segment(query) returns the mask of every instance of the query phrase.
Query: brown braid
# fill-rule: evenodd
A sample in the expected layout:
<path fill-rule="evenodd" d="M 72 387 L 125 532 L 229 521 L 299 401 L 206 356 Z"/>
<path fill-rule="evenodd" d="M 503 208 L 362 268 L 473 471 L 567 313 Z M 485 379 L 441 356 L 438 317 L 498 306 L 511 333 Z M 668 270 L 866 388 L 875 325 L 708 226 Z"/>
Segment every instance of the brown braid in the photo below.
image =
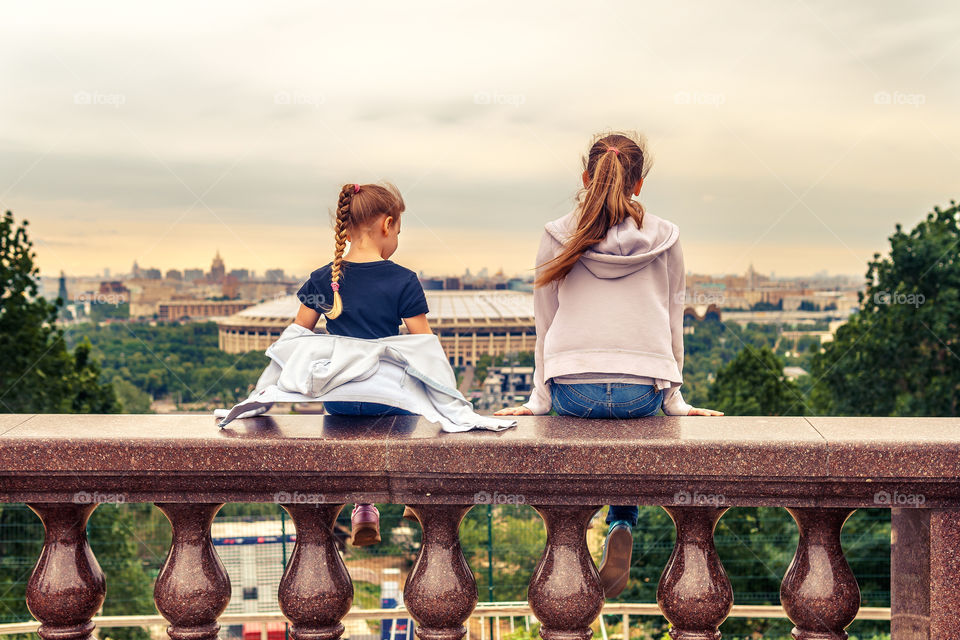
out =
<path fill-rule="evenodd" d="M 331 277 L 331 283 L 338 283 L 340 279 L 342 258 L 346 246 L 351 204 L 354 195 L 355 189 L 353 184 L 347 184 L 341 190 L 336 212 L 335 233 L 335 256 L 332 264 Z M 328 319 L 334 319 L 342 313 L 342 301 L 339 291 L 333 291 L 333 307 L 324 314 Z"/>

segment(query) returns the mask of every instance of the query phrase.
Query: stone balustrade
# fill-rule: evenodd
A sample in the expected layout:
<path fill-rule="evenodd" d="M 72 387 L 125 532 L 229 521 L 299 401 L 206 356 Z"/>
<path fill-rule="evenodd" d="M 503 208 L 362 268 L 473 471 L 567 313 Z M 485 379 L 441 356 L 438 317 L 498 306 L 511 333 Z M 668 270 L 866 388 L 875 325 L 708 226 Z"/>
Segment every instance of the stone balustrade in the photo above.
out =
<path fill-rule="evenodd" d="M 739 506 L 781 506 L 796 520 L 800 536 L 795 556 L 781 583 L 781 600 L 799 640 L 843 639 L 860 606 L 860 592 L 840 546 L 841 526 L 857 508 L 892 508 L 892 635 L 895 640 L 960 639 L 960 419 L 665 417 L 625 421 L 521 416 L 517 429 L 447 435 L 419 417 L 267 416 L 236 422 L 220 432 L 211 416 L 113 415 L 0 415 L 0 502 L 27 502 L 46 526 L 43 550 L 27 586 L 26 598 L 43 640 L 85 640 L 95 633 L 91 620 L 107 596 L 107 584 L 86 539 L 85 523 L 100 501 L 154 502 L 172 522 L 172 543 L 155 586 L 155 602 L 173 640 L 213 640 L 230 595 L 229 580 L 211 542 L 210 524 L 223 503 L 277 501 L 292 515 L 298 538 L 278 590 L 279 607 L 290 621 L 294 640 L 336 640 L 353 599 L 353 587 L 329 529 L 345 502 L 380 502 L 410 504 L 423 526 L 422 546 L 403 595 L 421 640 L 460 640 L 478 599 L 476 584 L 460 547 L 457 527 L 472 506 L 516 495 L 536 509 L 547 527 L 546 547 L 529 583 L 528 599 L 545 640 L 586 640 L 604 604 L 597 570 L 587 549 L 585 531 L 591 515 L 603 504 L 663 505 L 676 525 L 676 544 L 659 584 L 657 601 L 675 640 L 715 639 L 736 598 L 713 544 L 713 530 L 726 509 Z"/>

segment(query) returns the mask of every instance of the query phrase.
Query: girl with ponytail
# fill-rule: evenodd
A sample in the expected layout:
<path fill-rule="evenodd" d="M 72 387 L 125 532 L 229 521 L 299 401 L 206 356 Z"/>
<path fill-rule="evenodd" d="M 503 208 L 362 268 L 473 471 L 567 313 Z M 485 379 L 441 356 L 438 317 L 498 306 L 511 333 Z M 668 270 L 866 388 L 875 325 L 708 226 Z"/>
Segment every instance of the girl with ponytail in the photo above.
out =
<path fill-rule="evenodd" d="M 642 138 L 621 133 L 596 137 L 584 159 L 583 188 L 575 211 L 546 224 L 537 255 L 534 295 L 536 333 L 534 389 L 527 404 L 500 410 L 495 415 L 559 414 L 588 418 L 630 419 L 655 415 L 661 410 L 668 415 L 723 415 L 719 412 L 691 407 L 681 396 L 683 356 L 683 312 L 685 297 L 685 272 L 677 225 L 648 212 L 633 196 L 638 196 L 652 163 Z M 614 505 L 607 510 L 609 528 L 599 572 L 607 598 L 617 596 L 627 584 L 632 548 L 632 529 L 638 518 L 638 507 Z"/>
<path fill-rule="evenodd" d="M 335 252 L 333 260 L 313 272 L 296 294 L 301 303 L 295 322 L 313 331 L 322 313 L 326 319 L 326 331 L 332 334 L 371 339 L 398 335 L 401 322 L 411 334 L 432 333 L 426 318 L 428 305 L 416 272 L 388 260 L 397 249 L 401 217 L 405 204 L 398 190 L 391 184 L 347 184 L 341 189 L 334 219 Z M 366 546 L 380 542 L 378 509 L 372 504 L 357 504 L 352 512 L 353 542 L 354 546 Z M 365 402 L 324 402 L 324 408 L 329 415 L 410 415 L 406 410 L 377 403 Z"/>

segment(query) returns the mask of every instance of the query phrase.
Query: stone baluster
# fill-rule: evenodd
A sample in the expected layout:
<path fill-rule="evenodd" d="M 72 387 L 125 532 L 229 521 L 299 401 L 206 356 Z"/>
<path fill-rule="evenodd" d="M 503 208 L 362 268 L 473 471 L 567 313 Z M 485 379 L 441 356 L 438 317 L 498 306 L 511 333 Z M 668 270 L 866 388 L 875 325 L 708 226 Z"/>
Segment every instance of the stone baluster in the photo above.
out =
<path fill-rule="evenodd" d="M 860 592 L 856 579 L 843 554 L 840 539 L 843 524 L 855 510 L 847 508 L 787 508 L 799 527 L 799 540 L 797 550 L 781 584 L 781 604 L 795 626 L 791 635 L 798 640 L 845 640 L 848 636 L 844 630 L 855 618 L 860 606 Z"/>
<path fill-rule="evenodd" d="M 729 614 L 733 603 L 732 587 L 716 551 L 713 538 L 716 525 L 726 508 L 696 506 L 664 506 L 676 526 L 675 546 L 661 577 L 657 592 L 657 601 L 665 617 L 671 622 L 670 637 L 676 640 L 716 640 L 722 637 L 718 629 Z"/>
<path fill-rule="evenodd" d="M 45 530 L 43 549 L 26 586 L 26 603 L 31 613 L 41 624 L 37 632 L 43 640 L 90 640 L 95 626 L 91 620 L 103 603 L 106 589 L 104 575 L 87 541 L 86 524 L 90 515 L 96 507 L 96 503 L 61 503 L 39 504 L 28 505 L 42 520 Z"/>
<path fill-rule="evenodd" d="M 463 555 L 459 537 L 459 525 L 473 505 L 408 505 L 415 513 L 422 527 L 421 548 L 415 564 L 405 583 L 403 597 L 405 605 L 417 624 L 416 635 L 423 640 L 460 640 L 467 633 L 464 623 L 472 613 L 478 600 L 477 586 L 472 572 Z"/>
<path fill-rule="evenodd" d="M 210 529 L 214 516 L 223 504 L 181 503 L 157 503 L 157 507 L 166 515 L 172 526 L 172 540 L 169 552 L 155 583 L 154 596 L 157 609 L 170 624 L 167 630 L 171 640 L 213 640 L 217 638 L 220 627 L 217 621 L 219 616 L 226 608 L 230 598 L 230 580 L 213 546 Z"/>
<path fill-rule="evenodd" d="M 345 630 L 341 621 L 352 605 L 354 590 L 349 574 L 337 548 L 332 529 L 343 504 L 283 504 L 283 508 L 290 514 L 296 529 L 296 543 L 279 585 L 278 594 L 279 606 L 286 617 L 292 622 L 291 633 L 293 640 L 337 640 Z"/>
<path fill-rule="evenodd" d="M 599 506 L 534 506 L 546 524 L 547 538 L 543 554 L 533 573 L 528 591 L 528 600 L 531 608 L 541 624 L 540 635 L 545 640 L 586 640 L 592 637 L 591 625 L 601 612 L 604 600 L 603 591 L 598 572 L 586 544 L 586 527 Z"/>

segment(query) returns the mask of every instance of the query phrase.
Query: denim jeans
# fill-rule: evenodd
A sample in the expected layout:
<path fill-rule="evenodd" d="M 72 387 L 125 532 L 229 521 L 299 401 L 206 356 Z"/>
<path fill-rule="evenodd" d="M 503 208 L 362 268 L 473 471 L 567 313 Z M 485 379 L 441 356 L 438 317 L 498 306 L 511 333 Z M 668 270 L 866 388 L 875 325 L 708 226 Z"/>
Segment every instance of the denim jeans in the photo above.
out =
<path fill-rule="evenodd" d="M 663 392 L 650 385 L 622 383 L 601 383 L 565 384 L 551 383 L 552 407 L 558 415 L 591 418 L 631 419 L 656 415 L 661 407 Z M 639 513 L 638 506 L 613 505 L 609 508 L 606 520 L 608 524 L 618 520 L 626 521 L 632 526 L 636 525 Z"/>
<path fill-rule="evenodd" d="M 403 415 L 417 415 L 403 409 L 384 404 L 369 402 L 347 401 L 332 401 L 323 403 L 325 411 L 330 415 L 353 415 L 376 416 Z"/>

